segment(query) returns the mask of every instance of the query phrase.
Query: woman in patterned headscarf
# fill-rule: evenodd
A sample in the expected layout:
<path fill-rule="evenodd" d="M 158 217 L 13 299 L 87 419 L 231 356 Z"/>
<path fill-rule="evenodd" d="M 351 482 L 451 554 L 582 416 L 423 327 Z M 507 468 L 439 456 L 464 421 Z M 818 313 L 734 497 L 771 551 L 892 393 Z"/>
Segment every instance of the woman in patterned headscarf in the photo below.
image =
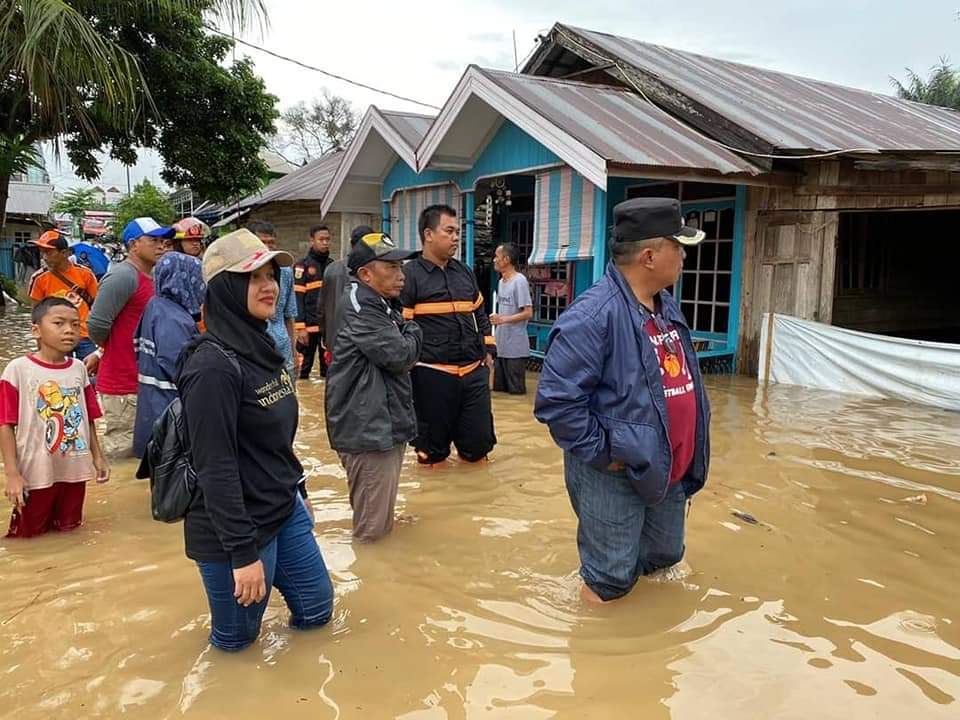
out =
<path fill-rule="evenodd" d="M 174 383 L 177 361 L 181 351 L 198 333 L 198 324 L 206 287 L 202 277 L 200 259 L 178 252 L 167 252 L 154 268 L 155 295 L 147 305 L 135 336 L 135 346 L 138 364 L 138 394 L 134 438 L 134 450 L 137 458 L 142 457 L 156 419 L 177 395 L 177 389 Z"/>

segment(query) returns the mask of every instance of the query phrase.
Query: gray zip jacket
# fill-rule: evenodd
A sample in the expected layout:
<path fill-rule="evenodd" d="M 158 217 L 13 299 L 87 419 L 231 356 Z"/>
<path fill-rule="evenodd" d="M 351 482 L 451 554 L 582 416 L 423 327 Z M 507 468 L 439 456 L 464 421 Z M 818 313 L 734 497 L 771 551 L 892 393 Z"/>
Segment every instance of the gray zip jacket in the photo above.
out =
<path fill-rule="evenodd" d="M 409 372 L 419 359 L 422 342 L 422 332 L 416 322 L 403 320 L 400 303 L 388 301 L 361 282 L 353 282 L 343 297 L 342 324 L 334 342 L 332 363 L 327 374 L 325 403 L 327 431 L 332 449 L 345 453 L 381 452 L 413 440 L 417 427 Z"/>

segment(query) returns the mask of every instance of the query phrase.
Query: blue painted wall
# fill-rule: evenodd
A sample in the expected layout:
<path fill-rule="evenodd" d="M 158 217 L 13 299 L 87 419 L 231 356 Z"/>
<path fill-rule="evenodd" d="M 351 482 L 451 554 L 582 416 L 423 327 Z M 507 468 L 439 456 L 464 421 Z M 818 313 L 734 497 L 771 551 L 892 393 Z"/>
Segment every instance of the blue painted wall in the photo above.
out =
<path fill-rule="evenodd" d="M 398 159 L 385 178 L 382 190 L 382 200 L 389 201 L 398 189 L 448 182 L 453 182 L 463 191 L 473 190 L 478 180 L 483 177 L 496 176 L 562 163 L 559 157 L 511 123 L 505 121 L 469 171 L 459 172 L 428 170 L 418 174 L 403 161 Z"/>
<path fill-rule="evenodd" d="M 382 189 L 382 201 L 390 202 L 395 191 L 399 189 L 449 182 L 455 182 L 459 187 L 459 174 L 450 172 L 429 170 L 418 174 L 403 161 L 398 159 L 385 178 Z"/>
<path fill-rule="evenodd" d="M 382 198 L 386 203 L 398 189 L 451 182 L 463 192 L 472 192 L 480 179 L 562 164 L 560 158 L 512 123 L 505 121 L 483 151 L 472 168 L 464 172 L 428 170 L 418 174 L 401 160 L 397 161 L 386 176 L 382 189 Z M 594 258 L 574 262 L 574 297 L 580 295 L 602 276 L 606 265 L 608 229 L 613 223 L 612 211 L 614 206 L 625 199 L 628 186 L 647 182 L 643 179 L 610 177 L 606 192 L 596 189 L 595 210 Z M 746 188 L 738 185 L 735 205 L 734 260 L 731 281 L 731 314 L 726 337 L 717 336 L 717 347 L 701 355 L 727 355 L 735 352 L 738 334 L 742 283 L 746 197 Z M 529 330 L 539 350 L 544 349 L 550 325 L 543 323 L 530 323 Z M 466 250 L 469 258 L 472 243 L 469 237 Z M 700 205 L 692 203 L 685 210 Z M 713 208 L 719 203 L 708 203 Z"/>

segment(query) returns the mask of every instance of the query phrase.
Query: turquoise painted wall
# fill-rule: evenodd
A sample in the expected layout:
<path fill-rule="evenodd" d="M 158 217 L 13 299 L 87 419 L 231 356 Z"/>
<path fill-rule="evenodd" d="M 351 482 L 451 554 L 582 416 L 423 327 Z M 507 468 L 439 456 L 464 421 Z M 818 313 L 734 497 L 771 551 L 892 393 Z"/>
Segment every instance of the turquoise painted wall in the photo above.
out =
<path fill-rule="evenodd" d="M 559 157 L 510 122 L 504 122 L 470 170 L 463 172 L 428 170 L 418 174 L 401 160 L 396 161 L 383 182 L 382 199 L 388 202 L 397 189 L 452 182 L 463 192 L 471 192 L 480 178 L 502 175 L 562 164 Z M 744 239 L 743 234 L 745 211 L 745 188 L 738 187 L 736 200 L 728 203 L 736 207 L 731 303 L 731 316 L 726 341 L 718 338 L 725 347 L 703 353 L 702 355 L 724 355 L 735 352 L 739 318 Z M 602 226 L 596 229 L 593 246 L 605 255 L 608 229 L 613 223 L 612 210 L 616 204 L 626 199 L 626 187 L 645 182 L 641 179 L 612 177 L 608 179 L 606 192 L 597 190 L 596 221 L 605 220 Z M 574 295 L 578 296 L 601 277 L 605 268 L 605 257 L 598 264 L 594 259 L 578 261 L 574 263 Z M 530 323 L 529 331 L 540 351 L 544 348 L 550 325 L 543 323 Z"/>
<path fill-rule="evenodd" d="M 511 123 L 505 121 L 469 171 L 457 173 L 448 171 L 428 170 L 418 174 L 403 161 L 398 159 L 385 178 L 382 190 L 382 200 L 389 201 L 397 189 L 447 182 L 453 182 L 463 191 L 473 190 L 479 178 L 504 174 L 562 163 L 559 157 Z"/>

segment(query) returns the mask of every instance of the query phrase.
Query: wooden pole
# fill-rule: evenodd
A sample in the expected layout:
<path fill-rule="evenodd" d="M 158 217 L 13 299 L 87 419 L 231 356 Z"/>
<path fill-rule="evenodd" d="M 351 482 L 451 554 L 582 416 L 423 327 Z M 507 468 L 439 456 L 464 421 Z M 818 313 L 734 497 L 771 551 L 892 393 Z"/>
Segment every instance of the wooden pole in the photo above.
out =
<path fill-rule="evenodd" d="M 774 311 L 768 312 L 767 335 L 765 347 L 764 389 L 769 386 L 770 375 L 772 362 L 774 323 Z"/>

